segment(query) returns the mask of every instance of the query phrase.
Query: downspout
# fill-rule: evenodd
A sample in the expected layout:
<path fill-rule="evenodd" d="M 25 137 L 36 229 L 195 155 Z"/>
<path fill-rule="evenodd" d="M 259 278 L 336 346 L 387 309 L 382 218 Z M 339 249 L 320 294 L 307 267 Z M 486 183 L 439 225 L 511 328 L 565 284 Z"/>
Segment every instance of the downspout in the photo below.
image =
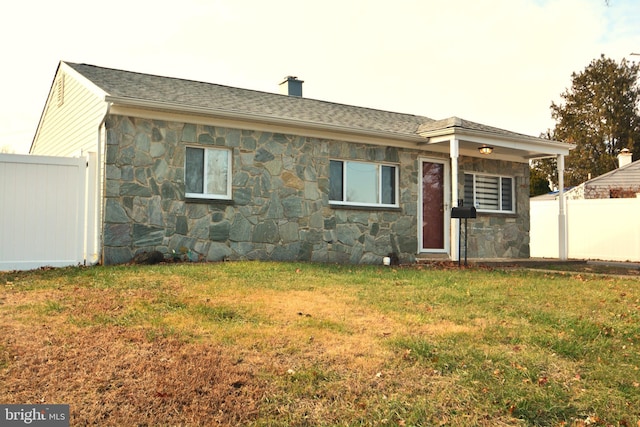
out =
<path fill-rule="evenodd" d="M 558 228 L 559 250 L 559 260 L 567 260 L 568 258 L 567 244 L 568 240 L 567 233 L 566 212 L 566 203 L 564 195 L 564 155 L 559 154 L 557 158 L 557 163 L 558 183 L 559 189 L 558 193 L 559 203 Z"/>
<path fill-rule="evenodd" d="M 459 168 L 458 164 L 459 150 L 459 140 L 453 137 L 450 141 L 451 174 L 451 207 L 457 207 L 459 198 L 458 177 Z M 454 224 L 455 219 L 450 219 L 449 223 L 450 223 L 449 231 L 450 235 L 450 248 L 451 258 L 454 262 L 459 260 L 458 243 L 459 235 L 455 232 L 456 228 Z"/>

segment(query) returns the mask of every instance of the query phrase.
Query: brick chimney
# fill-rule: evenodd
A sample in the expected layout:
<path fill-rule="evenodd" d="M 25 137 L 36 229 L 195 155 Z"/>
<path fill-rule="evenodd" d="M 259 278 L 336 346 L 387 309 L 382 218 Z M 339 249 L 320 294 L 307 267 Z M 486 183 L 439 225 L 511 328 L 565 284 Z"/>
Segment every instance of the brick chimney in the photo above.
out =
<path fill-rule="evenodd" d="M 632 161 L 632 154 L 629 149 L 625 148 L 620 151 L 620 152 L 617 157 L 618 158 L 619 168 L 621 168 L 631 163 Z"/>
<path fill-rule="evenodd" d="M 286 95 L 293 96 L 302 97 L 302 84 L 305 82 L 301 80 L 294 76 L 287 76 L 281 84 L 280 82 L 280 93 Z"/>

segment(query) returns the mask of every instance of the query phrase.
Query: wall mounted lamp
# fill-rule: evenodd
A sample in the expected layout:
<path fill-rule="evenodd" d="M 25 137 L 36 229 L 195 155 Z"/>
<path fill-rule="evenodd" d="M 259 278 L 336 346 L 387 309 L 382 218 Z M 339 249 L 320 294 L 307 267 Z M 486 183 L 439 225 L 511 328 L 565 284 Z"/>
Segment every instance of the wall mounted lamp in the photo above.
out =
<path fill-rule="evenodd" d="M 493 151 L 493 147 L 485 145 L 480 146 L 482 147 L 478 147 L 479 152 L 482 154 L 487 155 L 492 153 Z"/>

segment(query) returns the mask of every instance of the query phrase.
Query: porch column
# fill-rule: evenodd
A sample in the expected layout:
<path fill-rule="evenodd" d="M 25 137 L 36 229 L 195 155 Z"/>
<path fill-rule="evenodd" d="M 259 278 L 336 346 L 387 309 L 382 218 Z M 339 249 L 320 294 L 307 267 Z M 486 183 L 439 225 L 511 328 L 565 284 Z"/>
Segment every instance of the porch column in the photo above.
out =
<path fill-rule="evenodd" d="M 558 230 L 559 252 L 559 260 L 568 260 L 567 240 L 567 233 L 566 212 L 565 214 L 566 205 L 564 197 L 564 155 L 559 154 L 557 158 L 558 188 L 559 187 L 558 195 L 559 201 Z"/>
<path fill-rule="evenodd" d="M 449 206 L 445 206 L 445 209 L 458 206 L 459 193 L 458 188 L 458 174 L 459 170 L 458 166 L 459 148 L 459 140 L 454 138 L 450 140 L 451 175 L 451 202 Z M 450 247 L 451 259 L 454 261 L 458 261 L 459 257 L 458 248 L 458 242 L 459 236 L 457 232 L 458 229 L 456 221 L 460 219 L 450 219 Z"/>

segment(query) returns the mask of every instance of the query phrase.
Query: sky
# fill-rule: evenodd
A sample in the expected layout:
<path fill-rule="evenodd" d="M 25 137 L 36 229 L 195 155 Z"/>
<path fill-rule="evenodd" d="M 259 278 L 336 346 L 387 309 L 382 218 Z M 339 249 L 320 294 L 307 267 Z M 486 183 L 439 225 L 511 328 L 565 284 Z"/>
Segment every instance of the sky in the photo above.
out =
<path fill-rule="evenodd" d="M 602 54 L 619 62 L 624 58 L 638 62 L 640 50 L 640 0 L 376 0 L 110 0 L 104 3 L 91 0 L 25 0 L 5 2 L 0 6 L 0 33 L 2 56 L 0 87 L 0 149 L 27 154 L 60 60 L 279 93 L 278 84 L 289 74 L 304 80 L 303 95 L 308 98 L 443 119 L 453 116 L 534 136 L 554 127 L 549 107 L 571 86 L 571 73 L 580 72 Z"/>

